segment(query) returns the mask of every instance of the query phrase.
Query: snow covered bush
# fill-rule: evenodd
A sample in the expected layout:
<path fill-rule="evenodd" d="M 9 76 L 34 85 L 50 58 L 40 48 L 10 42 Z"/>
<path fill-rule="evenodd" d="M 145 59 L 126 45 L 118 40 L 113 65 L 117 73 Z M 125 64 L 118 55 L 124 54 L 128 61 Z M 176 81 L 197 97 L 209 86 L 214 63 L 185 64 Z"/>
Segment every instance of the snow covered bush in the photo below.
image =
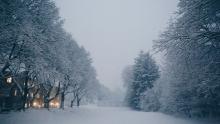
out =
<path fill-rule="evenodd" d="M 160 103 L 158 98 L 158 94 L 155 93 L 154 89 L 149 89 L 141 95 L 141 110 L 148 111 L 158 111 L 160 108 Z"/>

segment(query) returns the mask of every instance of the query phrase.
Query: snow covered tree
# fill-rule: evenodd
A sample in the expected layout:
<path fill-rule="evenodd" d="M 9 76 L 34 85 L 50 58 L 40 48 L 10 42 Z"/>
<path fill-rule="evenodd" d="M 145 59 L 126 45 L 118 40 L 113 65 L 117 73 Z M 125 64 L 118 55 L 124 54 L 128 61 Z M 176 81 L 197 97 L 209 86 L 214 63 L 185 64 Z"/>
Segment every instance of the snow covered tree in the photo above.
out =
<path fill-rule="evenodd" d="M 220 4 L 218 0 L 180 0 L 179 5 L 179 10 L 177 14 L 176 20 L 172 22 L 168 30 L 161 35 L 161 39 L 156 42 L 155 46 L 158 50 L 165 51 L 166 59 L 166 70 L 168 82 L 167 81 L 170 90 L 167 100 L 170 100 L 162 107 L 167 108 L 166 111 L 191 117 L 194 116 L 200 117 L 215 116 L 219 116 L 220 114 L 219 98 L 220 90 L 220 86 L 218 82 L 220 81 L 220 75 L 219 77 L 220 67 L 220 46 L 219 42 L 220 38 L 220 19 L 219 12 Z M 170 103 L 173 103 L 172 107 Z"/>
<path fill-rule="evenodd" d="M 159 77 L 159 72 L 158 67 L 152 57 L 149 53 L 144 53 L 142 50 L 139 55 L 135 60 L 135 64 L 133 66 L 133 80 L 130 87 L 132 89 L 129 89 L 130 92 L 128 98 L 128 104 L 131 108 L 139 110 L 141 109 L 141 100 L 143 93 L 152 88 L 154 83 Z"/>
<path fill-rule="evenodd" d="M 54 87 L 59 87 L 59 93 L 56 94 L 62 96 L 62 109 L 64 106 L 64 102 L 66 94 L 72 93 L 76 89 L 75 84 L 81 88 L 80 92 L 78 92 L 78 100 L 79 102 L 87 91 L 87 84 L 94 83 L 90 80 L 96 80 L 96 75 L 94 69 L 91 64 L 91 59 L 85 49 L 80 47 L 66 31 L 62 27 L 63 22 L 60 18 L 58 9 L 53 1 L 49 0 L 0 0 L 0 66 L 1 76 L 4 76 L 6 72 L 10 72 L 14 76 L 22 72 L 25 72 L 26 78 L 21 92 L 23 93 L 23 109 L 25 109 L 25 103 L 29 102 L 27 97 L 29 90 L 33 85 L 42 86 L 45 90 L 45 101 L 47 105 L 50 100 L 53 100 L 48 95 Z M 35 83 L 29 87 L 28 82 L 33 79 Z"/>

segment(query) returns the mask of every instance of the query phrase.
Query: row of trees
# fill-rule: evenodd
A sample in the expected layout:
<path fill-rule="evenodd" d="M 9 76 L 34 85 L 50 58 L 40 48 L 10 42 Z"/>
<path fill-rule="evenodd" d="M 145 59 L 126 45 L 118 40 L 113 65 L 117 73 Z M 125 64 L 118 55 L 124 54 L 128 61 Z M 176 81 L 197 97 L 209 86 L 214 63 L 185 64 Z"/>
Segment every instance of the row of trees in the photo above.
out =
<path fill-rule="evenodd" d="M 72 94 L 70 98 L 72 103 L 76 101 L 79 106 L 81 99 L 96 90 L 88 87 L 100 85 L 99 84 L 96 78 L 96 73 L 91 64 L 91 59 L 88 53 L 84 48 L 79 46 L 67 32 L 62 27 L 63 22 L 58 13 L 58 9 L 55 5 L 55 3 L 50 0 L 1 0 L 0 3 L 0 69 L 1 77 L 10 72 L 14 78 L 22 72 L 25 72 L 26 78 L 23 89 L 21 88 L 24 103 L 23 108 L 25 108 L 25 103 L 27 103 L 28 98 L 27 98 L 29 91 L 32 87 L 40 85 L 47 91 L 46 94 L 49 94 L 54 86 L 59 87 L 59 92 L 62 102 L 61 106 L 63 109 L 65 97 L 69 94 Z M 44 101 L 48 103 L 52 99 L 47 95 L 45 95 Z M 29 80 L 33 81 L 32 85 L 27 84 Z"/>
<path fill-rule="evenodd" d="M 143 110 L 152 111 L 152 108 L 158 108 L 157 110 L 167 113 L 172 114 L 190 117 L 220 117 L 220 44 L 220 0 L 180 0 L 178 6 L 179 8 L 176 14 L 176 18 L 172 20 L 167 30 L 161 35 L 159 39 L 155 41 L 154 47 L 156 51 L 162 54 L 164 61 L 161 67 L 161 77 L 157 80 L 152 89 L 147 92 L 147 98 L 142 99 L 149 102 L 146 104 L 151 107 Z"/>
<path fill-rule="evenodd" d="M 162 101 L 162 110 L 166 112 L 178 114 L 187 116 L 192 117 L 192 116 L 201 117 L 211 117 L 220 115 L 220 74 L 220 14 L 220 0 L 180 0 L 179 4 L 179 8 L 178 15 L 177 19 L 171 23 L 168 29 L 162 34 L 160 39 L 156 41 L 155 46 L 156 49 L 165 53 L 165 66 L 163 67 L 164 75 L 163 81 L 167 84 L 165 88 L 169 88 L 169 91 L 165 91 L 164 95 Z"/>

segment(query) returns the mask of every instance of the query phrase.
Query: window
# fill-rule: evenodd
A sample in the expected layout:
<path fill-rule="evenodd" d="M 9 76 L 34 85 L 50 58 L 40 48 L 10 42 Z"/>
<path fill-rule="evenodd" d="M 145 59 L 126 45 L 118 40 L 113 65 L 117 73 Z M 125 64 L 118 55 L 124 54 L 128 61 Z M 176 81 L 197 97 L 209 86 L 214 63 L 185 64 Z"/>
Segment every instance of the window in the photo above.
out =
<path fill-rule="evenodd" d="M 6 82 L 9 84 L 13 83 L 12 82 L 12 77 L 7 77 Z"/>
<path fill-rule="evenodd" d="M 17 90 L 14 91 L 14 96 L 17 96 Z"/>

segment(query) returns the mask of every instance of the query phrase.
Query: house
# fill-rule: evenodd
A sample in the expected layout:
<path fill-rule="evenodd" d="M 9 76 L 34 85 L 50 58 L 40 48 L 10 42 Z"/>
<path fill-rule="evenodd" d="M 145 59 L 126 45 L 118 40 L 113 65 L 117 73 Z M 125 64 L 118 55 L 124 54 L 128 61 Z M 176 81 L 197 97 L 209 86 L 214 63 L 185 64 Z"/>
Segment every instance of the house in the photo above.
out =
<path fill-rule="evenodd" d="M 0 75 L 0 111 L 9 110 L 19 110 L 21 109 L 23 104 L 22 99 L 22 90 L 24 78 L 24 76 L 22 72 L 19 76 L 13 76 L 10 72 L 6 72 L 5 74 Z"/>

